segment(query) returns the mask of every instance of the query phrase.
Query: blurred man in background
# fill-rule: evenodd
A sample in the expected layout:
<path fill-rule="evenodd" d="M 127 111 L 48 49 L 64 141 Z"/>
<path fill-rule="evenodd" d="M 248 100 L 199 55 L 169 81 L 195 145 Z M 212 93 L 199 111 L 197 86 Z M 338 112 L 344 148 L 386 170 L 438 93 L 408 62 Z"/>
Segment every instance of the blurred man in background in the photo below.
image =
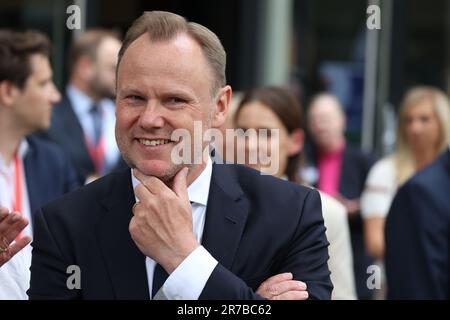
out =
<path fill-rule="evenodd" d="M 101 29 L 92 29 L 82 34 L 74 40 L 69 53 L 69 84 L 61 101 L 54 109 L 51 127 L 47 134 L 49 139 L 59 144 L 69 156 L 77 173 L 77 177 L 80 184 L 84 184 L 112 171 L 121 163 L 121 158 L 114 136 L 115 114 L 115 105 L 113 99 L 115 95 L 115 71 L 118 54 L 121 44 L 117 35 L 113 32 Z"/>
<path fill-rule="evenodd" d="M 56 146 L 40 139 L 29 135 L 40 130 L 46 130 L 50 125 L 52 105 L 59 101 L 60 95 L 52 80 L 52 71 L 49 61 L 50 43 L 46 36 L 37 32 L 16 32 L 0 29 L 0 203 L 1 209 L 0 218 L 0 299 L 26 299 L 26 290 L 29 285 L 29 267 L 31 263 L 31 247 L 27 246 L 32 235 L 33 226 L 30 222 L 24 230 L 20 231 L 32 218 L 33 212 L 41 206 L 76 187 L 75 173 L 61 150 Z M 22 248 L 21 253 L 11 257 Z"/>

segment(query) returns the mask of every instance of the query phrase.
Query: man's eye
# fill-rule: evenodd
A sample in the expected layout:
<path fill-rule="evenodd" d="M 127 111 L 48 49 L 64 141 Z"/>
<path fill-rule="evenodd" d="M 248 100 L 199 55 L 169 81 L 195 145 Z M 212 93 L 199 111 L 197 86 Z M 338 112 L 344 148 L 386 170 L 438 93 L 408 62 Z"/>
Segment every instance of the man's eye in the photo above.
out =
<path fill-rule="evenodd" d="M 167 99 L 167 102 L 170 104 L 181 104 L 186 103 L 186 100 L 181 98 L 175 97 L 171 97 Z"/>
<path fill-rule="evenodd" d="M 126 100 L 127 99 L 135 101 L 139 100 L 143 100 L 143 98 L 139 96 L 135 95 L 130 95 L 126 96 Z"/>
<path fill-rule="evenodd" d="M 49 84 L 51 80 L 44 80 L 40 82 L 39 81 L 39 85 L 40 87 L 44 87 L 48 85 Z"/>

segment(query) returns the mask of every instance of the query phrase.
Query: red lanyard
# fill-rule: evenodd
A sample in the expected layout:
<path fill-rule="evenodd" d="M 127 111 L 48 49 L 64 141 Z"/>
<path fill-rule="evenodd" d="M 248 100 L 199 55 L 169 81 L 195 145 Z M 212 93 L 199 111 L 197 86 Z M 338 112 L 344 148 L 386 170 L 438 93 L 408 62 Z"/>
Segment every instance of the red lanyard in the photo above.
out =
<path fill-rule="evenodd" d="M 21 168 L 21 162 L 17 153 L 17 151 L 15 157 L 14 161 L 15 167 L 14 172 L 15 170 L 14 177 L 14 193 L 13 212 L 18 212 L 23 215 L 22 208 L 22 189 Z M 16 240 L 20 239 L 23 235 L 23 231 L 17 235 Z"/>
<path fill-rule="evenodd" d="M 22 190 L 21 169 L 21 162 L 19 159 L 18 155 L 16 153 L 15 160 L 15 166 L 14 187 L 14 196 L 13 211 L 19 212 L 22 213 Z"/>
<path fill-rule="evenodd" d="M 103 166 L 105 154 L 105 143 L 104 138 L 105 137 L 101 136 L 97 145 L 92 144 L 86 137 L 85 139 L 89 154 L 90 157 L 94 165 L 95 169 L 98 174 L 102 174 L 101 173 Z"/>

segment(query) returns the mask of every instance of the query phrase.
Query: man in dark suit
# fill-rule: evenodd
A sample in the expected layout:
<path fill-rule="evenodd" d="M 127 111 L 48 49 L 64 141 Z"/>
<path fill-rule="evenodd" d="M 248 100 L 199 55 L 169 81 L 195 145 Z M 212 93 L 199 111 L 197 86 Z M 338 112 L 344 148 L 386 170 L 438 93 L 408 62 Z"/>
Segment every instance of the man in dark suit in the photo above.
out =
<path fill-rule="evenodd" d="M 269 277 L 285 272 L 291 272 L 294 278 L 268 290 L 269 297 L 282 298 L 283 293 L 301 290 L 298 280 L 305 281 L 309 298 L 330 299 L 332 286 L 327 265 L 328 251 L 318 191 L 285 182 L 242 166 L 212 163 L 208 150 L 209 143 L 197 129 L 218 128 L 224 123 L 232 92 L 225 79 L 225 51 L 216 35 L 201 25 L 190 23 L 180 16 L 166 12 L 145 12 L 129 29 L 119 54 L 116 103 L 117 107 L 116 138 L 123 157 L 133 170 L 109 175 L 42 208 L 35 220 L 36 235 L 33 244 L 33 256 L 30 298 L 141 299 L 259 299 L 260 285 Z M 177 161 L 180 150 L 184 161 Z"/>
<path fill-rule="evenodd" d="M 27 187 L 30 205 L 30 210 L 33 214 L 39 208 L 50 201 L 55 199 L 68 192 L 72 191 L 78 187 L 78 185 L 75 172 L 70 162 L 65 156 L 61 149 L 56 145 L 44 141 L 38 137 L 32 135 L 27 137 L 29 149 L 24 159 L 24 168 L 27 179 Z"/>
<path fill-rule="evenodd" d="M 57 146 L 29 135 L 48 128 L 50 123 L 52 105 L 61 98 L 52 81 L 52 72 L 49 62 L 50 43 L 46 36 L 37 32 L 15 32 L 7 30 L 0 30 L 0 206 L 6 208 L 1 210 L 0 247 L 0 298 L 7 299 L 26 298 L 25 292 L 28 286 L 29 268 L 31 261 L 31 248 L 27 246 L 32 235 L 32 223 L 23 229 L 32 218 L 34 211 L 46 203 L 77 187 L 75 173 L 62 151 Z M 13 256 L 22 249 L 19 260 Z"/>
<path fill-rule="evenodd" d="M 412 178 L 400 189 L 395 197 L 387 218 L 385 231 L 386 249 L 386 269 L 389 299 L 450 299 L 450 181 L 450 151 L 449 149 L 429 166 L 418 173 Z"/>
<path fill-rule="evenodd" d="M 84 184 L 112 171 L 125 166 L 122 160 L 114 138 L 115 108 L 113 100 L 115 93 L 115 69 L 117 62 L 117 55 L 120 48 L 120 42 L 117 35 L 111 31 L 100 29 L 93 29 L 85 32 L 75 39 L 71 46 L 68 60 L 70 76 L 68 85 L 60 103 L 56 105 L 53 110 L 51 127 L 43 136 L 56 143 L 63 149 L 70 159 L 76 171 L 79 184 Z"/>
<path fill-rule="evenodd" d="M 64 154 L 57 146 L 47 142 L 35 136 L 30 136 L 25 139 L 28 146 L 27 151 L 23 159 L 24 173 L 26 183 L 29 207 L 29 211 L 32 215 L 38 208 L 68 192 L 72 191 L 79 186 L 77 182 L 75 172 L 70 163 L 66 158 Z"/>

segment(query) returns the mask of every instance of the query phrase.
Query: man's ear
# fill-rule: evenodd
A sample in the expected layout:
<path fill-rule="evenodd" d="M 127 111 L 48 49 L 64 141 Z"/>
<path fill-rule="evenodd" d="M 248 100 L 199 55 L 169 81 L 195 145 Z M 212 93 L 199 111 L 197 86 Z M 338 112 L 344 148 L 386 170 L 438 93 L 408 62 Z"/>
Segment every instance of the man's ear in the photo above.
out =
<path fill-rule="evenodd" d="M 19 93 L 20 89 L 14 84 L 10 81 L 6 80 L 0 82 L 0 105 L 9 107 L 13 105 L 15 100 Z"/>
<path fill-rule="evenodd" d="M 304 144 L 304 131 L 301 129 L 296 129 L 290 134 L 289 135 L 289 143 L 288 156 L 292 156 L 299 153 L 303 150 Z"/>
<path fill-rule="evenodd" d="M 231 102 L 232 92 L 231 86 L 227 85 L 220 89 L 218 94 L 215 100 L 215 106 L 214 104 L 215 109 L 213 114 L 211 126 L 213 128 L 219 128 L 225 123 L 230 102 Z"/>

